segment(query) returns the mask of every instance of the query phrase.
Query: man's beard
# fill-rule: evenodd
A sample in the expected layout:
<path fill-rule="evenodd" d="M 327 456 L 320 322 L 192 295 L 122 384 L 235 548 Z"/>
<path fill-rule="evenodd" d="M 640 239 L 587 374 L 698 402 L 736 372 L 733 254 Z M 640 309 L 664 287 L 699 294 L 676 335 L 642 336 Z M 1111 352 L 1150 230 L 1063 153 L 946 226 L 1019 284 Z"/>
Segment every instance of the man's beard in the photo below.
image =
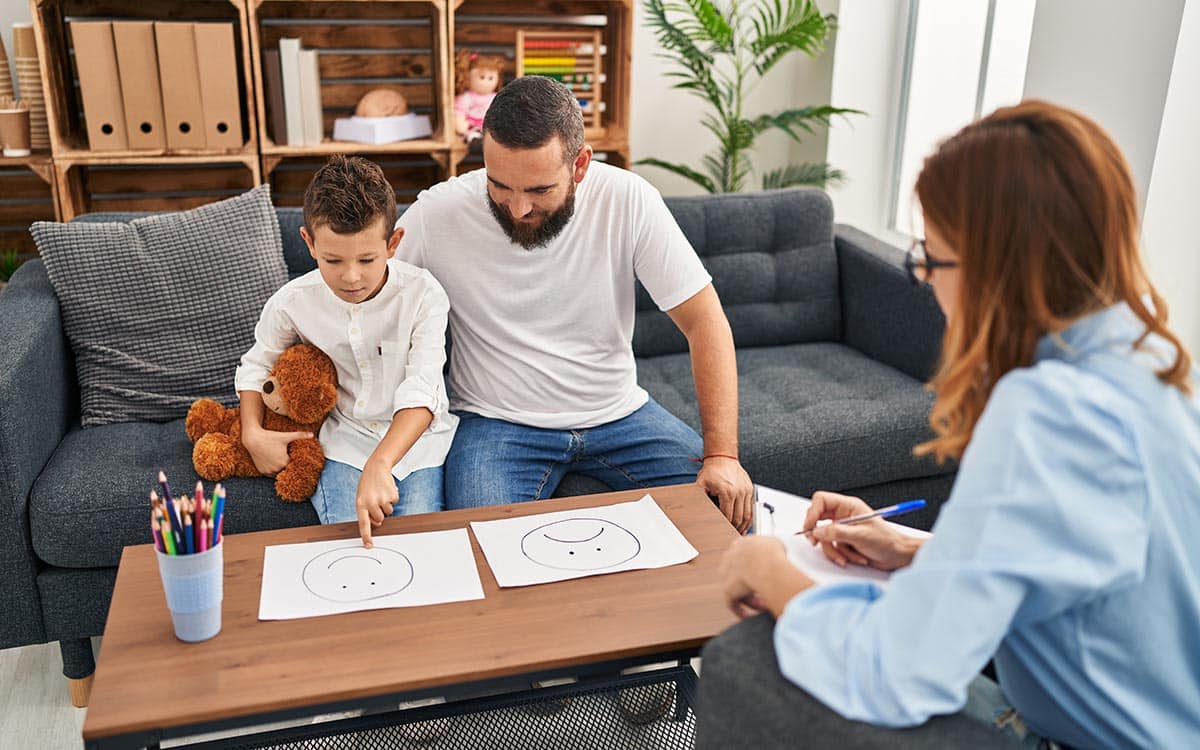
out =
<path fill-rule="evenodd" d="M 536 224 L 524 223 L 514 220 L 507 210 L 495 202 L 488 193 L 487 200 L 491 213 L 512 242 L 530 250 L 547 245 L 567 226 L 573 216 L 575 193 L 575 183 L 571 182 L 568 195 L 561 207 L 547 214 Z"/>

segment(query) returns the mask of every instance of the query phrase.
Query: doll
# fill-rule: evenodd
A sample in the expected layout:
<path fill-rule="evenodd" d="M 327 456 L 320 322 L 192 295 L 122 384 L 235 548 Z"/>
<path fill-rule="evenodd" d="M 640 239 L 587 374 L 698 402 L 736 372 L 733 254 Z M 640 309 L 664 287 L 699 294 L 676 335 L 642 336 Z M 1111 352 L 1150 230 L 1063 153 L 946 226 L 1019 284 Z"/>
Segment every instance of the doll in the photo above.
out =
<path fill-rule="evenodd" d="M 479 54 L 466 49 L 457 51 L 455 65 L 456 96 L 454 102 L 455 130 L 471 148 L 479 147 L 484 116 L 502 83 L 502 75 L 505 58 L 499 55 Z"/>

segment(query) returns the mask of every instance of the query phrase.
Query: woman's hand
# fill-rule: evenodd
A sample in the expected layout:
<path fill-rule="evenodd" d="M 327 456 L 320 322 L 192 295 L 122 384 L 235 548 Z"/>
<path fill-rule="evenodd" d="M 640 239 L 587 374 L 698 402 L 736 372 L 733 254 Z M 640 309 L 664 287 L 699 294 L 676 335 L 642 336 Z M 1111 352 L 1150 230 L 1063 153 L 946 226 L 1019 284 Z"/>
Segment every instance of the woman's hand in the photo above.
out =
<path fill-rule="evenodd" d="M 842 567 L 849 563 L 890 571 L 909 565 L 923 540 L 903 534 L 882 519 L 878 518 L 853 524 L 838 524 L 816 525 L 821 520 L 837 520 L 873 512 L 872 508 L 859 498 L 828 492 L 815 492 L 804 523 L 804 530 L 813 530 L 809 537 L 813 545 L 820 544 L 822 551 L 829 560 Z"/>
<path fill-rule="evenodd" d="M 813 581 L 789 563 L 783 541 L 771 536 L 750 536 L 736 540 L 727 551 L 722 562 L 721 573 L 726 604 L 741 620 L 761 611 L 769 611 L 776 617 L 780 616 L 788 601 L 800 592 L 813 585 Z"/>

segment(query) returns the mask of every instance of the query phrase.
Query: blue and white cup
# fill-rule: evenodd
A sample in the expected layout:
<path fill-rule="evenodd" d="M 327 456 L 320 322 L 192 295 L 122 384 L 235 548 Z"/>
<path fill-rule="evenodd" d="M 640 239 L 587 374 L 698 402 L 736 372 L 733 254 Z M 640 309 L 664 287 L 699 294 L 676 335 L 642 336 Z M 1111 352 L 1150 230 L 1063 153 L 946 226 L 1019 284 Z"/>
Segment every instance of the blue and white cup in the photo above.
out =
<path fill-rule="evenodd" d="M 180 555 L 169 555 L 160 551 L 156 551 L 160 573 L 176 636 L 180 640 L 187 642 L 204 641 L 218 634 L 221 628 L 221 610 L 223 595 L 223 543 L 218 543 L 215 547 L 200 553 Z"/>

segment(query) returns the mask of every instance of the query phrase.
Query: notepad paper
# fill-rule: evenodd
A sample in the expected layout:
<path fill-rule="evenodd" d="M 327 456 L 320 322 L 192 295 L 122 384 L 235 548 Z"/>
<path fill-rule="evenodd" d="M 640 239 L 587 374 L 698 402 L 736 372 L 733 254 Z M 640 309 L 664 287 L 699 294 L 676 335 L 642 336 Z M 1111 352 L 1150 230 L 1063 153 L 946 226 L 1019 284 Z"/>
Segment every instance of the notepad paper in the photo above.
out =
<path fill-rule="evenodd" d="M 795 535 L 803 529 L 805 516 L 811 503 L 809 499 L 761 486 L 757 488 L 758 496 L 756 511 L 757 525 L 760 533 L 770 533 L 781 539 L 787 548 L 789 561 L 803 571 L 818 584 L 825 584 L 848 581 L 871 581 L 885 587 L 891 573 L 849 563 L 845 568 L 839 567 L 828 559 L 818 546 L 813 546 L 806 535 Z M 900 532 L 910 536 L 928 538 L 929 533 L 897 524 L 891 524 Z M 774 513 L 768 513 L 762 503 L 769 503 L 774 509 Z"/>
<path fill-rule="evenodd" d="M 500 587 L 513 587 L 553 582 L 624 571 L 665 567 L 686 562 L 699 555 L 649 494 L 637 501 L 599 507 L 556 512 L 485 522 L 471 522 L 471 528 Z"/>
<path fill-rule="evenodd" d="M 460 528 L 453 530 L 373 537 L 374 547 L 366 550 L 358 538 L 321 542 L 269 546 L 265 548 L 259 620 L 293 619 L 373 609 L 418 606 L 481 599 L 484 595 L 467 531 Z"/>

